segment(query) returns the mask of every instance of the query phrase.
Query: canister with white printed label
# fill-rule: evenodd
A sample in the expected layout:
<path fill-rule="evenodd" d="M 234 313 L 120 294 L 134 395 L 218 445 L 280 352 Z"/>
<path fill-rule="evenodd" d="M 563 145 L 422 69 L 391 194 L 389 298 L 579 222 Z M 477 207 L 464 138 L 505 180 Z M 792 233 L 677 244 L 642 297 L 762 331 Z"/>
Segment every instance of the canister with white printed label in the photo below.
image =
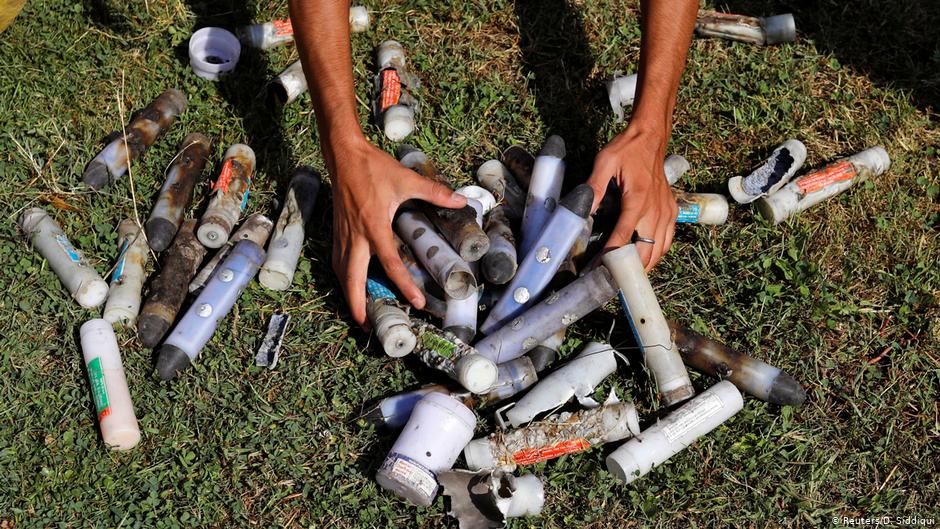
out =
<path fill-rule="evenodd" d="M 450 469 L 464 447 L 472 438 L 476 422 L 475 414 L 456 398 L 433 391 L 421 399 L 415 407 L 407 423 L 377 473 L 376 480 L 381 487 L 418 506 L 430 506 L 439 490 L 436 473 Z"/>
<path fill-rule="evenodd" d="M 743 408 L 743 399 L 738 389 L 730 381 L 722 381 L 707 390 L 688 402 L 659 422 L 645 430 L 610 454 L 606 460 L 608 471 L 621 481 L 629 483 L 648 473 L 651 469 L 662 464 L 674 455 L 683 450 L 699 438 L 715 429 Z"/>

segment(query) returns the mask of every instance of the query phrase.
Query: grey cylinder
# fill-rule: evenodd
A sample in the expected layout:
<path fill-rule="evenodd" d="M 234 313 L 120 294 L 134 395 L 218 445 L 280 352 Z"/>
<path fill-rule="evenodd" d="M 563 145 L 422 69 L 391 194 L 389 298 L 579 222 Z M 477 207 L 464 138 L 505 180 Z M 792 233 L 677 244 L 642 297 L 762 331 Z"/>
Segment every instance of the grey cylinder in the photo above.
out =
<path fill-rule="evenodd" d="M 259 283 L 272 290 L 286 290 L 292 283 L 305 238 L 305 229 L 313 213 L 320 184 L 319 176 L 312 168 L 304 166 L 297 169 L 288 189 L 280 215 L 271 237 L 265 262 L 259 274 Z"/>
<path fill-rule="evenodd" d="M 464 299 L 470 296 L 477 288 L 476 280 L 469 266 L 434 229 L 430 222 L 424 214 L 414 211 L 403 211 L 395 221 L 395 228 L 401 239 L 410 246 L 418 260 L 444 290 L 447 295 L 455 299 Z"/>
<path fill-rule="evenodd" d="M 227 257 L 237 243 L 242 240 L 249 240 L 263 248 L 272 230 L 273 222 L 266 216 L 259 214 L 253 214 L 246 219 L 224 247 L 217 251 L 215 255 L 200 269 L 189 285 L 189 292 L 197 294 L 202 289 L 212 276 L 220 263 Z"/>
<path fill-rule="evenodd" d="M 545 299 L 477 343 L 476 348 L 480 354 L 499 364 L 521 356 L 557 332 L 604 305 L 617 294 L 617 288 L 607 268 L 603 266 L 599 266 L 559 291 L 548 295 Z"/>
<path fill-rule="evenodd" d="M 19 223 L 27 238 L 35 250 L 45 258 L 62 283 L 78 303 L 85 308 L 95 308 L 103 303 L 108 293 L 108 286 L 98 273 L 72 245 L 59 225 L 40 208 L 32 208 L 25 211 L 19 219 Z"/>

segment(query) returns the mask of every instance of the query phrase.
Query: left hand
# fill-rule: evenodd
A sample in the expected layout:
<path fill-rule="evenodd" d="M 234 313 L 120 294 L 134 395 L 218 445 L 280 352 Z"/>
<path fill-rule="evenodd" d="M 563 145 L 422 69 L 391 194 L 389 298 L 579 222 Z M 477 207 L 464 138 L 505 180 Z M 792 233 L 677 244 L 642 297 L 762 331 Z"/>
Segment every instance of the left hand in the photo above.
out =
<path fill-rule="evenodd" d="M 609 181 L 614 178 L 621 192 L 621 212 L 617 223 L 605 246 L 605 251 L 620 247 L 631 242 L 635 230 L 641 238 L 652 239 L 656 243 L 636 242 L 637 250 L 647 271 L 653 268 L 671 246 L 678 212 L 676 201 L 665 176 L 663 166 L 666 139 L 665 135 L 635 130 L 629 128 L 616 137 L 598 153 L 588 183 L 593 188 L 595 196 L 592 211 L 596 210 L 607 189 Z"/>

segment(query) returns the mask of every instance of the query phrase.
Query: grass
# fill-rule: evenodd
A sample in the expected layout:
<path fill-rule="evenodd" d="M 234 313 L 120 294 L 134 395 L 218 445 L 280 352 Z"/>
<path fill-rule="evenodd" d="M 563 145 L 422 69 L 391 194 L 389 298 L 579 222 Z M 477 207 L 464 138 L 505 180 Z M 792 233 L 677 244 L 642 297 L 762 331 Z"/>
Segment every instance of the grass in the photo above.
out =
<path fill-rule="evenodd" d="M 198 130 L 216 139 L 211 175 L 228 144 L 244 141 L 258 152 L 259 166 L 249 210 L 269 213 L 293 166 L 304 163 L 323 168 L 309 97 L 273 116 L 262 106 L 264 82 L 294 59 L 292 46 L 261 54 L 247 51 L 235 76 L 217 85 L 196 79 L 186 64 L 185 39 L 201 24 L 232 26 L 286 15 L 286 2 L 71 1 L 33 1 L 0 39 L 0 368 L 0 527 L 243 527 L 247 526 L 456 527 L 440 499 L 428 510 L 414 508 L 382 492 L 371 478 L 396 434 L 360 428 L 354 420 L 364 403 L 428 378 L 389 358 L 350 322 L 329 264 L 331 211 L 328 186 L 324 187 L 294 287 L 281 295 L 252 284 L 190 372 L 174 383 L 158 383 L 151 356 L 128 329 L 118 334 L 144 440 L 132 453 L 110 453 L 100 442 L 77 339 L 78 325 L 99 315 L 72 302 L 44 261 L 26 245 L 14 222 L 24 207 L 45 206 L 103 274 L 117 255 L 115 225 L 133 212 L 130 177 L 96 195 L 79 186 L 82 168 L 101 147 L 100 139 L 120 127 L 119 108 L 139 109 L 167 87 L 179 87 L 189 95 L 189 108 L 177 125 L 132 168 L 140 214 L 145 215 L 184 134 Z M 774 228 L 756 217 L 750 207 L 734 207 L 728 224 L 714 228 L 679 226 L 673 249 L 651 276 L 667 315 L 787 370 L 805 385 L 810 398 L 802 408 L 779 408 L 750 399 L 731 421 L 634 485 L 620 486 L 603 468 L 604 448 L 533 467 L 548 483 L 543 517 L 512 521 L 510 527 L 830 526 L 833 516 L 937 516 L 940 355 L 940 186 L 936 33 L 931 26 L 940 16 L 930 2 L 796 3 L 800 42 L 768 48 L 711 40 L 694 40 L 680 93 L 670 150 L 690 159 L 693 169 L 682 185 L 691 190 L 721 190 L 728 177 L 749 170 L 785 137 L 799 137 L 809 148 L 808 168 L 875 144 L 884 144 L 894 160 L 891 171 Z M 601 81 L 614 70 L 633 71 L 639 55 L 638 7 L 633 3 L 497 1 L 370 3 L 372 30 L 353 37 L 354 65 L 364 129 L 381 147 L 392 148 L 366 119 L 374 45 L 391 36 L 405 44 L 424 84 L 422 121 L 413 140 L 457 180 L 469 180 L 476 166 L 514 142 L 536 150 L 547 133 L 562 133 L 570 145 L 570 182 L 585 178 L 594 152 L 618 130 L 607 108 Z M 270 314 L 280 308 L 293 316 L 282 358 L 274 372 L 254 367 L 252 362 Z M 625 372 L 610 383 L 635 400 L 647 422 L 657 410 L 650 384 Z M 606 336 L 614 310 L 579 323 L 566 353 L 586 338 Z M 731 2 L 728 7 L 763 15 L 788 9 L 758 2 Z M 613 343 L 626 343 L 623 320 L 617 319 Z M 696 378 L 699 389 L 713 381 Z"/>

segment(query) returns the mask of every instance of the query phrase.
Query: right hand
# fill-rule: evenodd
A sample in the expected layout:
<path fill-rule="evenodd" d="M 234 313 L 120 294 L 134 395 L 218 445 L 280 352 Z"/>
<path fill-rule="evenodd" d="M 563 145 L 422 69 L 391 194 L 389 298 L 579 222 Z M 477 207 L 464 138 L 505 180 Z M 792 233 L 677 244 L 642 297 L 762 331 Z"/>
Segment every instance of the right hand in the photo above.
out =
<path fill-rule="evenodd" d="M 332 266 L 341 283 L 354 320 L 361 326 L 366 326 L 365 291 L 368 265 L 372 254 L 377 256 L 388 276 L 407 300 L 416 308 L 422 309 L 426 300 L 401 261 L 392 229 L 392 221 L 399 206 L 409 199 L 419 199 L 445 208 L 463 208 L 467 199 L 440 183 L 434 182 L 403 166 L 391 156 L 368 142 L 363 136 L 325 150 L 327 166 L 331 176 L 333 200 L 333 245 Z"/>

